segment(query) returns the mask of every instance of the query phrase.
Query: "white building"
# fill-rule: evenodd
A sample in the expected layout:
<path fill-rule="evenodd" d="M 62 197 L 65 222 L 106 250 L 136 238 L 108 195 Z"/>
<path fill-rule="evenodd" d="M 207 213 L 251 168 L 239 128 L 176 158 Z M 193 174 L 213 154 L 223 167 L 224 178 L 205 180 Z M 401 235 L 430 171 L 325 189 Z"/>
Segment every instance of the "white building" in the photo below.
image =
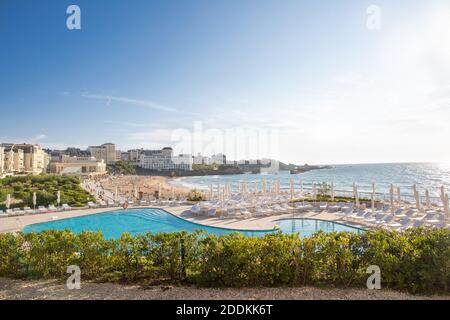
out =
<path fill-rule="evenodd" d="M 212 159 L 206 156 L 202 156 L 199 152 L 197 155 L 198 156 L 193 156 L 193 164 L 203 165 L 207 165 L 210 164 L 211 160 Z"/>
<path fill-rule="evenodd" d="M 212 155 L 211 158 L 210 164 L 217 164 L 221 165 L 226 164 L 226 156 L 224 154 L 220 153 L 218 154 Z"/>
<path fill-rule="evenodd" d="M 191 154 L 182 154 L 177 156 L 173 156 L 173 150 L 170 148 L 165 148 L 161 150 L 149 150 L 145 151 L 140 160 L 139 166 L 144 169 L 159 171 L 169 171 L 173 170 L 188 171 L 192 170 L 193 159 Z"/>

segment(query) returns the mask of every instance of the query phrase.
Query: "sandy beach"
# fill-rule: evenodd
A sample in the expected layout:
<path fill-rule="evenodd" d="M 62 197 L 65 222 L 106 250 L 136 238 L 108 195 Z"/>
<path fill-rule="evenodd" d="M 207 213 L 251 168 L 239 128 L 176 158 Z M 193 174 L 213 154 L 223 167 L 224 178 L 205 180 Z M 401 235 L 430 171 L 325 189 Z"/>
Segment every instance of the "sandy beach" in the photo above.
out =
<path fill-rule="evenodd" d="M 134 193 L 135 186 L 138 192 L 143 198 L 154 197 L 156 196 L 160 185 L 161 185 L 161 198 L 170 198 L 172 195 L 172 188 L 175 197 L 185 197 L 191 189 L 180 186 L 175 186 L 170 183 L 171 178 L 160 176 L 120 176 L 118 177 L 109 177 L 100 181 L 103 188 L 111 192 L 115 192 L 116 188 L 120 196 L 129 197 L 133 197 Z"/>

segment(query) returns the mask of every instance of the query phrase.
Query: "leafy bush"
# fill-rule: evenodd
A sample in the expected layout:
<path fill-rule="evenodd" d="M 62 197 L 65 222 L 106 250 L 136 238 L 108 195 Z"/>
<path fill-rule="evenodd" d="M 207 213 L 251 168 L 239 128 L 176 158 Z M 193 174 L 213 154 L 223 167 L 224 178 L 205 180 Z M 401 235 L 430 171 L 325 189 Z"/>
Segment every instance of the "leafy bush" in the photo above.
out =
<path fill-rule="evenodd" d="M 196 190 L 192 190 L 188 193 L 187 198 L 188 199 L 186 200 L 195 202 L 202 201 L 203 199 L 201 192 L 200 192 Z"/>
<path fill-rule="evenodd" d="M 292 286 L 313 285 L 347 287 L 351 286 L 365 287 L 367 277 L 366 270 L 369 265 L 378 265 L 381 270 L 382 287 L 414 292 L 449 293 L 450 275 L 450 230 L 443 229 L 417 228 L 400 233 L 393 231 L 370 231 L 362 234 L 350 233 L 317 233 L 313 236 L 302 239 L 298 234 L 292 235 L 276 233 L 258 237 L 246 237 L 237 233 L 221 236 L 202 233 L 173 233 L 145 234 L 134 236 L 125 233 L 118 239 L 104 239 L 101 233 L 87 232 L 76 234 L 69 231 L 46 231 L 39 233 L 0 234 L 0 277 L 67 278 L 66 269 L 68 265 L 78 265 L 82 271 L 82 279 L 98 281 L 161 282 L 194 284 L 200 286 L 222 286 L 233 287 L 256 286 Z"/>
<path fill-rule="evenodd" d="M 108 173 L 113 174 L 122 175 L 120 174 L 127 175 L 132 175 L 136 174 L 136 170 L 134 165 L 132 163 L 124 161 L 117 161 L 116 163 L 107 165 L 107 169 Z"/>

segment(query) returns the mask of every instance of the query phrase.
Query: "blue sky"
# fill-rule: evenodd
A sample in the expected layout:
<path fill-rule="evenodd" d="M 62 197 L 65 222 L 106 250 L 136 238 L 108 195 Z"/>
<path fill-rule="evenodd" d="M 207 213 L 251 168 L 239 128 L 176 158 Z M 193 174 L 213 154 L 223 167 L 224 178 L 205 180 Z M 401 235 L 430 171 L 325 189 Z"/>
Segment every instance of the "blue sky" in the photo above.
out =
<path fill-rule="evenodd" d="M 423 161 L 449 161 L 448 140 L 450 136 L 450 16 L 449 1 L 354 1 L 246 0 L 82 1 L 44 1 L 4 0 L 0 4 L 0 141 L 27 141 L 58 148 L 114 142 L 122 149 L 141 147 L 149 148 L 173 145 L 181 152 L 226 152 L 232 158 L 275 157 L 287 162 L 333 163 Z M 76 3 L 81 9 L 81 30 L 67 30 L 66 25 L 66 7 Z M 376 31 L 367 29 L 367 8 L 374 3 L 381 9 L 381 29 Z M 272 139 L 258 139 L 259 147 L 254 148 L 255 142 L 235 133 L 240 130 L 270 135 Z M 202 143 L 195 145 L 185 138 L 200 124 L 204 133 Z"/>

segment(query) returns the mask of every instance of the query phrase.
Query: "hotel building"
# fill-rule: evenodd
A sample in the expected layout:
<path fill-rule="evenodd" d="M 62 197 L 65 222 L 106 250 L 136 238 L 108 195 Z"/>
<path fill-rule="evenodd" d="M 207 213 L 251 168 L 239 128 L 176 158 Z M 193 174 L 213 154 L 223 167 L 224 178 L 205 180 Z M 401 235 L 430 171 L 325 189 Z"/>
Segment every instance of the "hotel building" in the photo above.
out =
<path fill-rule="evenodd" d="M 226 156 L 224 154 L 220 153 L 211 156 L 210 164 L 217 164 L 221 165 L 226 164 Z"/>
<path fill-rule="evenodd" d="M 98 160 L 103 160 L 107 164 L 113 164 L 118 161 L 121 157 L 121 153 L 116 151 L 116 147 L 115 144 L 110 143 L 106 143 L 100 146 L 89 146 L 88 149 L 89 153 L 90 151 L 91 156 L 95 157 Z"/>
<path fill-rule="evenodd" d="M 160 150 L 145 150 L 143 155 L 141 155 L 139 166 L 144 169 L 159 171 L 169 171 L 173 170 L 188 171 L 192 170 L 193 159 L 191 154 L 182 154 L 174 157 L 172 148 L 164 148 Z"/>

